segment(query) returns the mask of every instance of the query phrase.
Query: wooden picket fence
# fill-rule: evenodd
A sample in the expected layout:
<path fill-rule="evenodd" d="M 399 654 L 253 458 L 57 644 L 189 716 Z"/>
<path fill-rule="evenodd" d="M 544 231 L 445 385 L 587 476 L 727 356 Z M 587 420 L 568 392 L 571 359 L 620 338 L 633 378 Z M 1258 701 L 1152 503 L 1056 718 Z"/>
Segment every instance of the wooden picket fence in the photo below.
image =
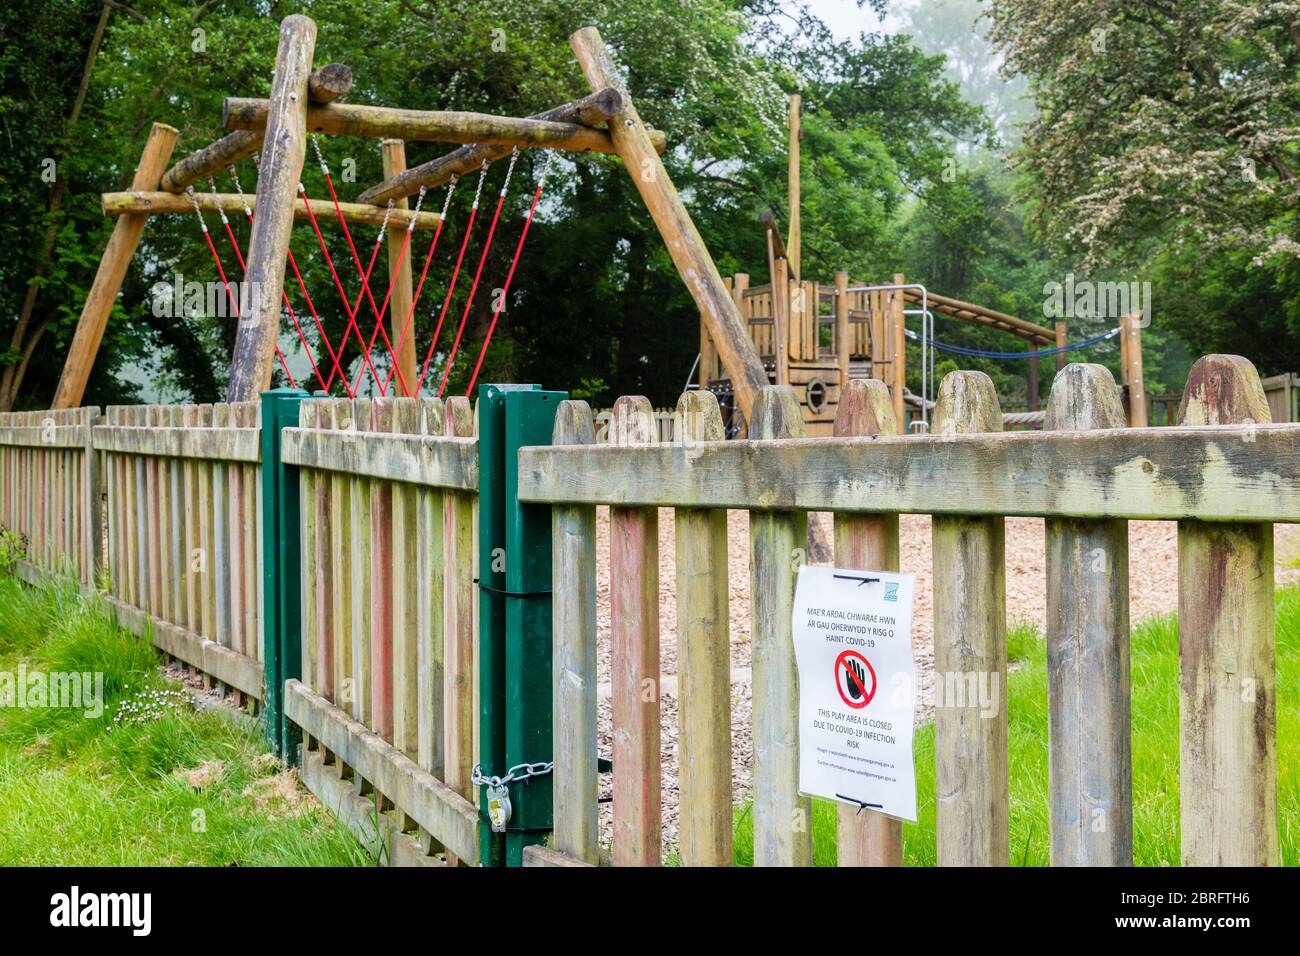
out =
<path fill-rule="evenodd" d="M 435 850 L 445 849 L 447 862 L 479 863 L 479 817 L 470 776 L 476 750 L 474 538 L 478 464 L 472 409 L 467 399 L 403 399 L 303 400 L 299 427 L 282 431 L 282 459 L 300 470 L 302 679 L 285 683 L 285 715 L 303 731 L 302 776 L 309 788 L 368 842 L 396 864 L 436 864 Z M 390 815 L 375 814 L 376 805 L 395 811 Z"/>
<path fill-rule="evenodd" d="M 259 405 L 252 403 L 157 406 L 108 406 L 103 424 L 93 429 L 93 447 L 104 454 L 103 472 L 106 489 L 108 600 L 123 628 L 153 641 L 165 654 L 180 661 L 255 712 L 263 693 L 261 610 L 262 563 Z"/>
<path fill-rule="evenodd" d="M 525 850 L 532 865 L 597 864 L 596 505 L 610 505 L 614 769 L 613 863 L 660 863 L 659 694 L 645 691 L 659 682 L 657 508 L 674 508 L 678 631 L 680 854 L 685 865 L 730 865 L 733 860 L 726 509 L 748 509 L 751 558 L 754 860 L 757 865 L 808 865 L 812 857 L 812 807 L 798 789 L 797 678 L 791 633 L 794 587 L 809 511 L 834 511 L 836 566 L 897 571 L 899 513 L 933 515 L 935 682 L 996 679 L 997 707 L 990 716 L 968 701 L 941 701 L 936 708 L 936 848 L 940 865 L 1008 864 L 1010 858 L 1003 516 L 1045 517 L 1052 863 L 1059 865 L 1132 863 L 1127 519 L 1177 520 L 1179 560 L 1182 857 L 1191 865 L 1278 863 L 1272 522 L 1300 522 L 1300 425 L 1272 425 L 1256 371 L 1239 356 L 1208 356 L 1193 366 L 1176 428 L 1126 429 L 1113 378 L 1102 366 L 1070 364 L 1056 377 L 1044 431 L 1003 433 L 996 394 L 983 373 L 955 372 L 943 379 L 932 436 L 903 437 L 880 382 L 852 382 L 839 407 L 834 438 L 803 439 L 798 401 L 788 388 L 770 386 L 758 398 L 748 441 L 724 441 L 717 403 L 707 391 L 687 391 L 679 405 L 684 436 L 673 444 L 660 443 L 645 399 L 619 399 L 609 444 L 596 444 L 586 403 L 569 401 L 559 409 L 553 445 L 519 451 L 520 501 L 552 504 L 554 548 L 554 831 L 550 847 Z M 835 836 L 841 865 L 902 861 L 901 826 L 880 814 L 841 807 Z"/>
<path fill-rule="evenodd" d="M 99 417 L 98 408 L 80 408 L 67 410 L 0 413 L 0 525 L 16 537 L 14 544 L 26 553 L 17 563 L 16 570 L 29 581 L 49 574 L 71 574 L 85 586 L 92 586 L 101 548 L 98 474 L 90 434 Z"/>

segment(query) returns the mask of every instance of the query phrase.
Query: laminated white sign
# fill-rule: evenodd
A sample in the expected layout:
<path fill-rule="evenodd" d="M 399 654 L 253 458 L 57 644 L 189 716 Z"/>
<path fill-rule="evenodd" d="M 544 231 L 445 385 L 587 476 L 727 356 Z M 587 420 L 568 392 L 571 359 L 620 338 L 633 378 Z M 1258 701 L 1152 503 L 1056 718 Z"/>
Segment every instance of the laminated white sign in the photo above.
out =
<path fill-rule="evenodd" d="M 905 820 L 916 821 L 916 805 L 913 742 L 915 671 L 911 635 L 914 577 L 895 573 L 803 566 L 798 573 L 793 618 L 793 638 L 799 676 L 799 792 L 878 811 Z"/>

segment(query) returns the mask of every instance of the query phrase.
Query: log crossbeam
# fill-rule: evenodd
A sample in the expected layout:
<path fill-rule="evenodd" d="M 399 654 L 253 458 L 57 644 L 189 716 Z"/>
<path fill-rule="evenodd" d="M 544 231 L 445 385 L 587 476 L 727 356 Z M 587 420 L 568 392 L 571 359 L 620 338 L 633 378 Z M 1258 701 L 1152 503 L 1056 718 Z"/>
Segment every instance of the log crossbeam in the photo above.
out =
<path fill-rule="evenodd" d="M 194 208 L 189 197 L 164 191 L 127 191 L 101 194 L 101 206 L 105 216 L 116 217 L 132 214 L 193 214 Z M 256 212 L 255 197 L 228 193 L 196 192 L 192 198 L 204 212 L 224 212 L 243 216 L 245 201 Z M 347 223 L 383 224 L 386 210 L 382 207 L 368 204 L 339 202 L 338 209 Z M 309 219 L 308 208 L 321 224 L 338 221 L 334 203 L 328 200 L 296 199 L 293 210 L 294 218 L 300 220 Z M 415 212 L 395 207 L 389 215 L 389 226 L 407 226 L 414 218 L 416 230 L 435 228 L 442 217 L 440 213 L 428 211 Z"/>

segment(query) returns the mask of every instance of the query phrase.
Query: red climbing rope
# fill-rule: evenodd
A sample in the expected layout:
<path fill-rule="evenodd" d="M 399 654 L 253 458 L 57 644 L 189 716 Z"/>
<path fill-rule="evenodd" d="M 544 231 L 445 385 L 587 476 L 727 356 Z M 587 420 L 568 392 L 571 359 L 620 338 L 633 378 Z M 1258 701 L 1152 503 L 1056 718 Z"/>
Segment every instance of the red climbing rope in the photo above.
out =
<path fill-rule="evenodd" d="M 457 177 L 453 177 L 449 184 L 442 211 L 423 264 L 420 278 L 414 293 L 408 313 L 397 342 L 395 355 L 400 355 L 413 319 L 415 312 L 430 266 L 448 211 L 452 194 L 457 182 Z M 385 390 L 391 383 L 397 363 L 395 362 L 389 371 L 383 386 Z M 425 187 L 421 186 L 420 195 L 422 201 L 425 191 Z M 417 382 L 416 391 L 420 386 Z"/>
<path fill-rule="evenodd" d="M 454 342 L 445 367 L 438 393 L 439 399 L 443 395 L 475 296 L 484 265 L 492 244 L 496 226 L 505 200 L 510 179 L 520 150 L 516 146 L 512 153 L 509 167 L 503 184 L 486 239 L 462 315 Z"/>
<path fill-rule="evenodd" d="M 295 313 L 282 287 L 282 300 L 289 313 L 291 320 L 303 346 L 318 382 L 324 385 L 324 381 Z M 230 223 L 224 211 L 218 207 L 219 214 L 230 243 L 242 272 L 247 276 L 247 269 L 243 255 Z M 215 180 L 209 177 L 209 181 L 213 195 L 217 195 Z M 249 219 L 251 225 L 251 213 L 246 209 Z"/>
<path fill-rule="evenodd" d="M 287 248 L 287 258 L 313 319 L 320 338 L 331 360 L 333 370 L 328 381 L 321 381 L 322 390 L 327 392 L 335 374 L 340 373 L 339 357 L 335 352 L 300 273 L 296 259 L 291 248 Z M 235 166 L 230 165 L 227 170 L 243 205 L 244 213 L 251 227 L 253 219 L 253 213 L 243 192 Z M 283 300 L 291 315 L 293 310 L 286 292 L 282 289 Z M 349 398 L 355 397 L 349 388 L 348 392 Z M 305 337 L 302 344 L 307 348 Z M 320 375 L 318 370 L 317 377 L 320 382 Z M 347 390 L 346 378 L 344 384 Z M 312 352 L 308 349 L 309 357 Z M 314 369 L 316 364 L 313 359 Z"/>
<path fill-rule="evenodd" d="M 448 289 L 441 308 L 435 330 L 431 340 L 416 388 L 416 393 L 420 391 L 429 367 L 458 278 L 462 265 L 464 256 L 473 228 L 479 204 L 479 200 L 488 166 L 486 159 L 481 167 L 477 190 Z"/>
<path fill-rule="evenodd" d="M 384 344 L 397 371 L 399 382 L 405 394 L 410 394 L 384 326 L 384 316 L 387 311 L 393 288 L 393 281 L 400 269 L 408 248 L 413 226 L 409 226 L 396 262 L 391 266 L 388 292 L 381 307 L 376 306 L 369 284 L 370 268 L 363 271 L 361 262 L 340 205 L 329 169 L 320 150 L 317 138 L 314 134 L 311 141 L 355 265 L 362 279 L 362 291 L 371 305 L 376 324 L 368 343 L 363 345 L 368 365 L 382 396 L 386 394 L 386 388 L 379 378 L 370 358 L 377 337 L 382 337 Z M 387 225 L 387 217 L 391 212 L 393 205 L 391 199 L 379 240 L 383 238 Z M 352 389 L 358 389 L 365 370 L 360 370 Z M 371 268 L 373 268 L 374 256 L 372 255 Z"/>
<path fill-rule="evenodd" d="M 370 352 L 366 347 L 364 338 L 355 320 L 356 312 L 360 305 L 361 297 L 363 293 L 359 293 L 356 306 L 351 305 L 349 297 L 342 284 L 310 204 L 304 187 L 299 183 L 299 190 L 306 206 L 309 218 L 328 267 L 342 300 L 348 324 L 337 354 L 342 355 L 349 335 L 355 329 L 362 352 L 364 367 L 369 367 L 378 382 L 378 376 L 372 364 Z M 362 276 L 363 287 L 367 285 L 369 273 L 373 268 L 386 225 L 386 216 L 371 257 L 369 266 Z M 339 371 L 351 396 L 355 394 L 355 389 L 348 386 L 347 374 Z M 326 384 L 326 390 L 333 380 L 333 372 Z"/>
<path fill-rule="evenodd" d="M 506 298 L 531 224 L 554 156 L 553 151 L 548 156 L 538 181 L 537 187 L 520 235 L 501 293 L 478 356 L 465 396 L 471 396 L 489 346 L 498 319 L 505 306 Z"/>
<path fill-rule="evenodd" d="M 202 215 L 192 187 L 187 187 L 187 193 L 194 208 L 200 224 L 202 232 L 209 248 L 223 285 L 237 320 L 242 319 L 237 298 L 232 292 L 221 260 Z M 292 387 L 297 387 L 295 382 L 277 342 L 275 346 L 277 355 Z"/>

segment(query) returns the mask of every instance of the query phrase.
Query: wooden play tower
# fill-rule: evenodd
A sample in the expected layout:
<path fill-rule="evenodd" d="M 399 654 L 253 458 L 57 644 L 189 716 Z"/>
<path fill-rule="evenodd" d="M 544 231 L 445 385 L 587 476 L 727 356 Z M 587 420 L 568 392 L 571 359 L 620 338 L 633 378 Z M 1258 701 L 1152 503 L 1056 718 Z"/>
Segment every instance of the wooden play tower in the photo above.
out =
<path fill-rule="evenodd" d="M 800 178 L 800 96 L 789 98 L 789 239 L 783 243 L 775 217 L 768 213 L 759 217 L 766 230 L 769 282 L 755 286 L 744 272 L 724 279 L 762 362 L 768 382 L 794 386 L 802 406 L 806 435 L 830 436 L 841 392 L 850 379 L 878 379 L 887 385 L 899 423 L 913 419 L 913 431 L 924 429 L 923 396 L 911 392 L 906 385 L 907 318 L 920 327 L 924 311 L 1003 331 L 1022 339 L 1028 352 L 1066 346 L 1067 322 L 1056 321 L 1052 329 L 993 309 L 941 295 L 897 273 L 887 279 L 856 281 L 845 272 L 836 272 L 831 283 L 807 278 L 801 272 Z M 1121 390 L 1131 426 L 1147 425 L 1146 397 L 1142 388 L 1141 329 L 1134 315 L 1120 319 Z M 701 323 L 698 387 L 714 391 L 725 403 L 732 394 L 731 376 L 706 323 Z M 1032 427 L 1039 425 L 1039 358 L 1028 356 L 1027 410 L 1007 416 L 1009 423 Z M 1068 352 L 1053 356 L 1057 372 L 1068 362 Z"/>

